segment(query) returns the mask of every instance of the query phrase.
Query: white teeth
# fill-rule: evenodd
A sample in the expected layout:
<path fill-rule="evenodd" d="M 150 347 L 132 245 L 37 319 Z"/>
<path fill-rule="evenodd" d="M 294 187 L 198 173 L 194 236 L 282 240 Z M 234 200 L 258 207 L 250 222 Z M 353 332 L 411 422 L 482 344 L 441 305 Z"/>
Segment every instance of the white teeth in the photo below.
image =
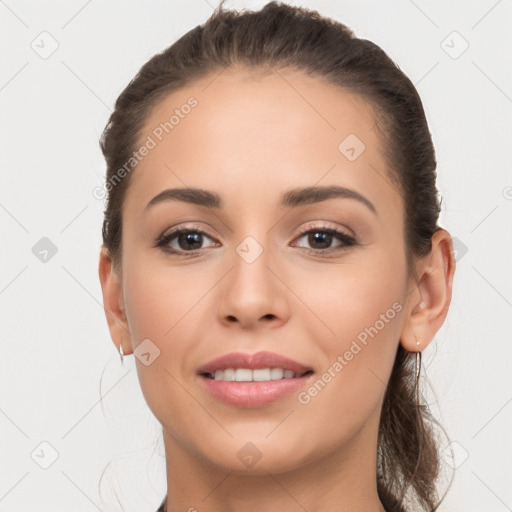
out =
<path fill-rule="evenodd" d="M 271 369 L 268 368 L 264 369 L 256 369 L 252 371 L 252 380 L 257 381 L 266 381 L 270 380 L 270 370 Z"/>
<path fill-rule="evenodd" d="M 265 368 L 252 370 L 250 369 L 239 368 L 235 369 L 231 368 L 230 369 L 220 370 L 216 370 L 213 376 L 214 380 L 219 380 L 243 382 L 259 382 L 273 380 L 287 379 L 300 377 L 300 374 L 297 374 L 290 370 L 284 370 L 281 368 Z"/>
<path fill-rule="evenodd" d="M 284 374 L 284 370 L 280 368 L 272 368 L 270 371 L 270 379 L 273 380 L 278 380 L 282 379 Z"/>
<path fill-rule="evenodd" d="M 235 370 L 235 381 L 240 382 L 245 381 L 249 381 L 253 380 L 253 374 L 252 370 L 239 368 Z"/>
<path fill-rule="evenodd" d="M 221 373 L 220 379 L 218 380 L 222 379 L 228 381 L 235 381 L 235 370 L 233 369 L 227 369 L 223 371 L 225 372 L 220 371 Z M 223 377 L 222 375 L 223 372 Z"/>

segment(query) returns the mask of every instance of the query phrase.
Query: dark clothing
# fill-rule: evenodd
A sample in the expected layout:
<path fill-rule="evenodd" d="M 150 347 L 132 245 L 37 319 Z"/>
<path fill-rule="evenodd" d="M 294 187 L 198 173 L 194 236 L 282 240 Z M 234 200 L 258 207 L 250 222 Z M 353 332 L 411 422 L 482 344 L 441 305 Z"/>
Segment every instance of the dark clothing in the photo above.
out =
<path fill-rule="evenodd" d="M 164 512 L 165 508 L 165 505 L 167 500 L 167 496 L 166 495 L 163 501 L 160 506 L 156 512 Z"/>
<path fill-rule="evenodd" d="M 164 512 L 165 508 L 166 500 L 167 500 L 167 496 L 166 495 L 163 501 L 160 506 L 156 512 Z M 397 505 L 397 506 L 389 511 L 390 512 L 406 512 L 403 508 Z"/>

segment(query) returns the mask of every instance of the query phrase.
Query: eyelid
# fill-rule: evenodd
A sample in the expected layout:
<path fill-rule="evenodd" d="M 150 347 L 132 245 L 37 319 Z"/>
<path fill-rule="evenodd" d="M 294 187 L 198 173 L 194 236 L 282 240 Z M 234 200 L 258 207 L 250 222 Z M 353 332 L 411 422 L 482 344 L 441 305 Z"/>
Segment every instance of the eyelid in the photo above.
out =
<path fill-rule="evenodd" d="M 343 229 L 338 227 L 330 226 L 324 221 L 323 225 L 310 225 L 303 228 L 299 234 L 293 240 L 299 240 L 310 233 L 321 232 L 329 234 L 340 242 L 340 245 L 324 249 L 312 249 L 305 247 L 300 247 L 304 253 L 320 258 L 331 258 L 340 256 L 344 253 L 349 251 L 354 248 L 361 245 L 357 236 L 349 234 Z"/>
<path fill-rule="evenodd" d="M 186 231 L 196 231 L 209 237 L 210 238 L 214 238 L 206 232 L 202 227 L 196 224 L 188 224 L 186 225 L 179 225 L 164 231 L 156 240 L 158 242 L 177 232 Z"/>
<path fill-rule="evenodd" d="M 294 237 L 292 242 L 297 240 L 312 232 L 327 232 L 342 243 L 337 246 L 325 249 L 312 249 L 305 247 L 298 247 L 306 253 L 321 257 L 327 257 L 344 252 L 355 246 L 360 245 L 358 238 L 351 229 L 345 228 L 341 228 L 336 225 L 329 225 L 328 221 L 311 221 L 302 228 Z M 153 247 L 158 248 L 170 254 L 181 256 L 193 256 L 204 251 L 208 247 L 187 251 L 169 247 L 170 240 L 182 232 L 196 232 L 218 243 L 217 239 L 204 230 L 198 224 L 191 224 L 187 225 L 178 225 L 166 231 L 158 237 Z M 322 222 L 321 226 L 317 222 Z M 347 233 L 348 230 L 352 234 Z"/>
<path fill-rule="evenodd" d="M 306 226 L 300 230 L 297 236 L 300 236 L 312 230 L 316 230 L 321 231 L 326 229 L 329 230 L 334 230 L 339 232 L 347 237 L 352 238 L 355 240 L 359 237 L 350 229 L 346 227 L 340 227 L 334 224 L 330 224 L 329 221 L 312 221 L 311 223 L 306 224 Z M 317 223 L 320 222 L 321 224 Z"/>
<path fill-rule="evenodd" d="M 189 231 L 196 232 L 212 240 L 215 244 L 218 243 L 215 237 L 210 235 L 198 225 L 193 224 L 191 225 L 179 225 L 165 231 L 158 237 L 153 245 L 153 248 L 157 248 L 166 253 L 181 256 L 192 256 L 202 251 L 207 248 L 191 250 L 192 251 L 176 250 L 168 245 L 171 239 L 182 232 L 187 232 Z"/>
<path fill-rule="evenodd" d="M 313 229 L 321 230 L 324 229 L 330 229 L 338 231 L 347 236 L 356 239 L 357 237 L 355 233 L 351 229 L 345 228 L 340 228 L 334 225 L 328 225 L 326 221 L 312 221 L 304 227 L 296 234 L 294 239 L 304 234 Z M 191 224 L 183 226 L 179 225 L 163 232 L 156 240 L 157 243 L 171 235 L 177 232 L 189 230 L 192 231 L 196 231 L 213 239 L 214 237 L 207 232 L 200 226 L 196 224 Z M 322 222 L 322 225 L 318 225 L 317 222 Z M 348 233 L 344 230 L 351 231 Z"/>

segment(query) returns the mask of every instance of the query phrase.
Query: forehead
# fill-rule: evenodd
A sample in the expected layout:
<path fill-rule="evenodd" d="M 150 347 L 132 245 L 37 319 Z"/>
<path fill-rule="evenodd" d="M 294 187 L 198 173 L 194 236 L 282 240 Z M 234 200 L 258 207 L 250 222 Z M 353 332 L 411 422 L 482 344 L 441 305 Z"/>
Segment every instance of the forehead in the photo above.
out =
<path fill-rule="evenodd" d="M 155 106 L 145 121 L 136 150 L 146 142 L 151 148 L 136 166 L 125 202 L 127 209 L 140 212 L 149 200 L 165 188 L 197 187 L 217 191 L 225 200 L 226 206 L 241 208 L 246 202 L 245 193 L 258 196 L 259 200 L 275 203 L 280 191 L 291 187 L 338 184 L 362 191 L 376 203 L 397 200 L 397 192 L 391 184 L 373 107 L 361 97 L 296 70 L 249 70 L 245 68 L 230 68 L 209 75 L 168 95 Z"/>

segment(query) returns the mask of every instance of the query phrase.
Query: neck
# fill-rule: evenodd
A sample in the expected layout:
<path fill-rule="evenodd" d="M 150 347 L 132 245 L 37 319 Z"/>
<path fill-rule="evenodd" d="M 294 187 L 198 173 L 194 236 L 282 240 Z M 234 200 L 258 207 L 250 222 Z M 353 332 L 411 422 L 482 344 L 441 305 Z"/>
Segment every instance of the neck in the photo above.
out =
<path fill-rule="evenodd" d="M 292 468 L 266 468 L 263 464 L 263 459 L 249 471 L 220 467 L 188 450 L 164 429 L 167 472 L 167 512 L 187 511 L 192 512 L 250 512 L 264 508 L 265 512 L 294 512 L 301 509 L 310 512 L 331 511 L 370 512 L 386 512 L 378 496 L 376 479 L 377 429 L 373 420 L 366 424 L 356 435 L 341 446 L 298 467 Z"/>

